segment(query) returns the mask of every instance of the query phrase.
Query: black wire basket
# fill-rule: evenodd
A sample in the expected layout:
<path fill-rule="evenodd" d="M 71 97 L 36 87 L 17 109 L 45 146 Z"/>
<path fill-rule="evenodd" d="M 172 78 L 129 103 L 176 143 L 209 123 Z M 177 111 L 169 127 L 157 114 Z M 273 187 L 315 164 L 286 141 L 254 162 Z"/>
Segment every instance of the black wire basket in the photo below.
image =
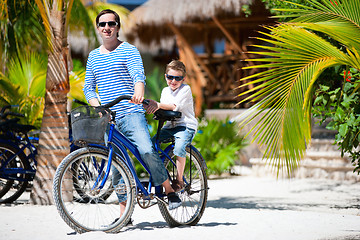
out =
<path fill-rule="evenodd" d="M 76 108 L 71 111 L 71 122 L 73 143 L 78 146 L 82 147 L 92 143 L 95 144 L 104 144 L 104 135 L 108 124 L 111 118 L 111 113 L 109 110 L 102 107 L 85 106 L 81 106 Z"/>

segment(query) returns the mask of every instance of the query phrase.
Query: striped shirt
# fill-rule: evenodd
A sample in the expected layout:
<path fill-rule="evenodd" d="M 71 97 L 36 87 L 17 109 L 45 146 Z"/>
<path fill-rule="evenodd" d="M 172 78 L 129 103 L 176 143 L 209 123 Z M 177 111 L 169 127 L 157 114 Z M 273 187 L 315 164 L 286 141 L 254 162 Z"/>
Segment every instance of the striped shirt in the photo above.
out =
<path fill-rule="evenodd" d="M 139 52 L 136 47 L 126 42 L 122 42 L 116 49 L 109 53 L 100 53 L 100 47 L 90 52 L 87 62 L 85 80 L 85 84 L 83 90 L 87 101 L 93 98 L 97 98 L 96 89 L 97 86 L 101 104 L 107 104 L 121 95 L 128 95 L 133 96 L 134 92 L 134 85 L 138 82 L 143 82 L 145 85 L 145 77 L 142 59 Z M 124 100 L 110 108 L 111 110 L 116 112 L 116 118 L 119 118 L 131 113 L 140 112 L 145 112 L 141 104 L 137 104 L 129 103 L 128 100 Z"/>

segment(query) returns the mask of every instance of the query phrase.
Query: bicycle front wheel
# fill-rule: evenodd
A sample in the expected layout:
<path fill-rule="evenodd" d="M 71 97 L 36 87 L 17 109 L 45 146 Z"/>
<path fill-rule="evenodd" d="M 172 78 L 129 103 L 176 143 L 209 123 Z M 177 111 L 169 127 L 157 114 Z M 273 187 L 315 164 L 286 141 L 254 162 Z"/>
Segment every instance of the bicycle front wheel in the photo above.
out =
<path fill-rule="evenodd" d="M 30 165 L 25 156 L 23 152 L 21 152 L 9 162 L 3 169 L 4 176 L 0 172 L 0 203 L 10 203 L 18 199 L 23 193 L 26 189 L 31 178 L 23 173 L 19 173 L 7 174 L 9 171 L 18 169 L 20 171 L 29 170 L 31 169 Z M 4 143 L 0 143 L 0 167 L 2 167 L 5 162 L 19 152 L 20 150 L 8 144 Z"/>
<path fill-rule="evenodd" d="M 208 191 L 207 178 L 205 168 L 206 168 L 204 160 L 200 153 L 192 146 L 186 147 L 186 164 L 184 172 L 184 178 L 185 186 L 184 190 L 178 192 L 178 195 L 182 201 L 182 205 L 175 209 L 169 210 L 167 205 L 161 201 L 158 202 L 159 208 L 162 215 L 170 227 L 175 227 L 183 225 L 188 225 L 192 226 L 197 224 L 202 216 L 206 206 Z M 172 152 L 168 155 L 172 158 L 172 162 L 168 159 L 165 160 L 165 165 L 169 174 L 170 180 L 175 179 L 177 170 L 175 165 L 173 163 L 176 163 L 176 158 Z"/>
<path fill-rule="evenodd" d="M 116 157 L 112 158 L 112 165 L 108 177 L 106 177 L 106 170 L 108 166 L 108 150 L 99 148 L 88 147 L 77 150 L 69 154 L 60 164 L 55 173 L 53 189 L 54 193 L 54 200 L 60 215 L 67 224 L 78 233 L 93 231 L 102 231 L 112 233 L 119 232 L 123 226 L 127 224 L 133 212 L 135 204 L 135 183 L 128 167 L 122 160 Z M 112 179 L 115 174 L 121 174 L 123 181 L 120 190 L 113 186 Z M 121 215 L 119 201 L 116 192 L 120 192 L 127 200 L 125 210 Z M 103 181 L 105 181 L 104 187 L 100 187 Z"/>

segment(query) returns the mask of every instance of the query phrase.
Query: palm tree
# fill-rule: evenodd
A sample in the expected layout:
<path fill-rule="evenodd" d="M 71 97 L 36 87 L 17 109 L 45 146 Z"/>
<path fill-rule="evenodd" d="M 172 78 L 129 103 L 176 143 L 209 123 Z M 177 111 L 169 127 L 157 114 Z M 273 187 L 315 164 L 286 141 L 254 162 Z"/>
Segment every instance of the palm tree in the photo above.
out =
<path fill-rule="evenodd" d="M 67 106 L 67 95 L 70 89 L 69 82 L 69 48 L 67 38 L 70 15 L 74 0 L 55 0 L 51 1 L 41 0 L 35 0 L 42 18 L 48 40 L 49 48 L 46 81 L 45 104 L 44 113 L 40 133 L 37 159 L 38 163 L 37 172 L 34 181 L 30 198 L 32 203 L 37 204 L 53 204 L 51 191 L 52 187 L 52 177 L 61 160 L 70 152 L 68 130 L 68 120 L 66 112 Z"/>
<path fill-rule="evenodd" d="M 262 49 L 251 53 L 262 55 L 266 58 L 250 59 L 263 63 L 256 66 L 251 66 L 246 68 L 265 68 L 264 71 L 242 79 L 243 80 L 252 79 L 249 83 L 245 83 L 240 87 L 253 84 L 258 86 L 240 95 L 252 94 L 243 101 L 250 101 L 258 102 L 246 112 L 242 124 L 247 124 L 254 121 L 256 122 L 251 132 L 258 143 L 265 146 L 264 156 L 279 171 L 284 169 L 289 176 L 298 165 L 299 161 L 304 155 L 306 146 L 311 141 L 311 113 L 315 83 L 323 71 L 328 68 L 339 65 L 346 65 L 360 70 L 360 0 L 337 0 L 336 4 L 328 0 L 308 0 L 312 6 L 297 5 L 298 9 L 277 9 L 284 12 L 293 12 L 285 17 L 293 17 L 294 19 L 286 23 L 282 23 L 272 27 L 266 27 L 271 33 L 262 33 L 266 37 L 259 37 L 265 44 L 254 46 Z"/>

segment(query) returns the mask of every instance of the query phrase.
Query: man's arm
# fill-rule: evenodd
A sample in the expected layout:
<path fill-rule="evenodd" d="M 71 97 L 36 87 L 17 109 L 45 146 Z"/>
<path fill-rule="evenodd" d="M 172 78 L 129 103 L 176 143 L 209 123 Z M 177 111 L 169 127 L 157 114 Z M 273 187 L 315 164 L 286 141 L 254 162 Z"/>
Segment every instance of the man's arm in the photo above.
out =
<path fill-rule="evenodd" d="M 134 95 L 132 96 L 132 100 L 130 102 L 137 104 L 141 104 L 142 103 L 144 99 L 144 95 L 145 87 L 143 82 L 137 82 L 134 87 Z"/>

